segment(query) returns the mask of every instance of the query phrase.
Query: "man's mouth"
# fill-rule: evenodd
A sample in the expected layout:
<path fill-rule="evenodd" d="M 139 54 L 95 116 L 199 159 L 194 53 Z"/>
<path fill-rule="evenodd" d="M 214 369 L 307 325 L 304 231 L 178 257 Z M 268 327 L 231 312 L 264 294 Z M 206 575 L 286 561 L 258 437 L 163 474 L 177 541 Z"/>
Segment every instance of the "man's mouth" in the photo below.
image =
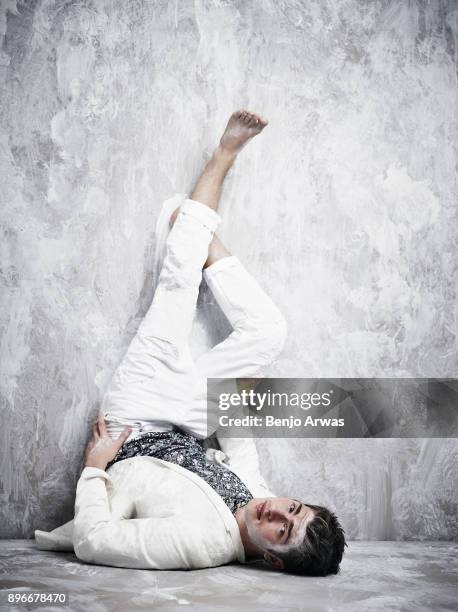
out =
<path fill-rule="evenodd" d="M 260 520 L 263 514 L 267 501 L 267 500 L 262 503 L 257 505 L 256 509 L 257 511 L 257 516 L 258 520 Z"/>

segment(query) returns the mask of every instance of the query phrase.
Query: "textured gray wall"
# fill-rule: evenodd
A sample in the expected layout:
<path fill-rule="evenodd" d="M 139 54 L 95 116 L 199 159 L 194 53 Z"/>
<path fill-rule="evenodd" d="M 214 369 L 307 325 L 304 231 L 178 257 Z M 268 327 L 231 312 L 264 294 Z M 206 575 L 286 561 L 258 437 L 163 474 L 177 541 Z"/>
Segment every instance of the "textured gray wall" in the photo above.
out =
<path fill-rule="evenodd" d="M 457 7 L 453 1 L 233 1 L 129 2 L 103 0 L 78 2 L 45 0 L 23 3 L 1 1 L 0 23 L 1 127 L 0 141 L 1 253 L 1 488 L 0 537 L 31 536 L 34 528 L 52 528 L 72 517 L 74 491 L 90 426 L 111 375 L 151 300 L 153 289 L 154 223 L 163 198 L 189 190 L 233 109 L 244 107 L 258 111 L 271 121 L 264 134 L 245 149 L 229 177 L 223 199 L 221 236 L 269 291 L 289 320 L 290 334 L 283 356 L 265 374 L 285 377 L 456 376 L 457 368 L 454 309 L 455 217 Z M 456 440 L 259 440 L 263 469 L 272 487 L 310 502 L 331 504 L 353 538 L 447 538 L 457 534 Z M 229 331 L 208 292 L 202 293 L 193 339 L 197 353 Z"/>

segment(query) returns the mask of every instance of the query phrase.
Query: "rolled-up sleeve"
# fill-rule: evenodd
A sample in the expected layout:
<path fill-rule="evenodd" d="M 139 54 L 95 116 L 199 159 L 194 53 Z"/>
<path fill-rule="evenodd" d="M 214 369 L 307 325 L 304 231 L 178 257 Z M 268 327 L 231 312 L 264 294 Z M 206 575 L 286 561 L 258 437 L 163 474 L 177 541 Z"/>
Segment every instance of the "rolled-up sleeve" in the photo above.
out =
<path fill-rule="evenodd" d="M 90 563 L 120 567 L 143 569 L 189 569 L 195 567 L 207 567 L 212 564 L 206 549 L 199 540 L 199 535 L 193 527 L 191 518 L 171 516 L 134 519 L 114 519 L 111 513 L 106 485 L 111 479 L 107 473 L 97 468 L 85 467 L 78 482 L 76 491 L 73 542 L 75 554 L 80 560 Z"/>

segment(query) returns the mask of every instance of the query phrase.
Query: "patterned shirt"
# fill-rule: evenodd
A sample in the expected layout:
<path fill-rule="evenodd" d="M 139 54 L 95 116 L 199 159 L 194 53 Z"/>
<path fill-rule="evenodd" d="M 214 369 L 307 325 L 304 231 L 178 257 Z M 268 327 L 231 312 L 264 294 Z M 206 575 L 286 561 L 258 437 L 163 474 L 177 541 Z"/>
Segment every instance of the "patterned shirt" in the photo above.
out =
<path fill-rule="evenodd" d="M 166 432 L 148 432 L 124 444 L 111 462 L 107 464 L 107 469 L 117 461 L 138 456 L 150 456 L 177 464 L 193 472 L 205 480 L 222 498 L 232 513 L 250 501 L 254 497 L 236 474 L 222 466 L 211 462 L 207 459 L 202 442 L 187 433 L 174 431 Z"/>

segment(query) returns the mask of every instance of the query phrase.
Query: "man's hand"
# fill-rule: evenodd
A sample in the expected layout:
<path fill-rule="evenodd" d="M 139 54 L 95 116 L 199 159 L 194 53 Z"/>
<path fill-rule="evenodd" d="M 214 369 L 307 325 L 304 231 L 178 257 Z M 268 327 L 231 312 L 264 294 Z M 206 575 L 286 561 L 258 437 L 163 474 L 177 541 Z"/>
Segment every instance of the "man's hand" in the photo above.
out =
<path fill-rule="evenodd" d="M 116 440 L 112 440 L 107 432 L 103 412 L 99 411 L 97 420 L 93 426 L 93 437 L 87 447 L 85 454 L 85 467 L 96 467 L 105 470 L 107 464 L 113 459 L 132 431 L 132 428 L 126 427 Z"/>

